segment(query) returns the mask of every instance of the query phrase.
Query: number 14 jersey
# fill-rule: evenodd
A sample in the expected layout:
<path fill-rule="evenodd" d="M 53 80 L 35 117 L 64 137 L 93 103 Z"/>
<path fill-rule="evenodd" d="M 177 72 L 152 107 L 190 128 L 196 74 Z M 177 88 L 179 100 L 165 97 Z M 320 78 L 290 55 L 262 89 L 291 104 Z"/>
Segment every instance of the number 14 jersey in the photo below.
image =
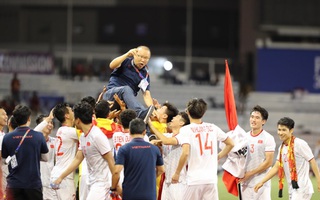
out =
<path fill-rule="evenodd" d="M 217 183 L 218 149 L 217 141 L 225 141 L 228 137 L 225 132 L 215 125 L 210 123 L 204 123 L 198 124 L 192 123 L 181 128 L 179 133 L 176 137 L 180 145 L 186 144 L 190 144 L 190 149 L 188 161 L 187 182 L 188 186 L 189 185 L 216 184 Z"/>

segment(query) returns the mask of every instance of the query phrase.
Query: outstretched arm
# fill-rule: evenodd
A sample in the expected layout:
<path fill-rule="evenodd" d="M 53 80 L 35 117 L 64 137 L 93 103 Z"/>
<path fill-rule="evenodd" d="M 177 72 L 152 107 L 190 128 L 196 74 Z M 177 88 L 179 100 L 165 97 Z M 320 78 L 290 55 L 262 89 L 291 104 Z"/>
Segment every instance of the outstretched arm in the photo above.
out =
<path fill-rule="evenodd" d="M 104 86 L 102 92 L 100 93 L 96 102 L 97 103 L 102 99 L 104 94 L 106 93 L 107 89 L 105 85 Z"/>
<path fill-rule="evenodd" d="M 151 92 L 149 90 L 145 90 L 147 91 L 143 92 L 143 98 L 145 103 L 148 107 L 152 105 L 153 105 L 153 100 L 151 96 Z"/>
<path fill-rule="evenodd" d="M 169 138 L 165 136 L 156 129 L 152 124 L 151 119 L 150 121 L 149 119 L 148 124 L 151 130 L 157 137 L 158 138 L 162 141 L 163 144 L 168 145 L 177 145 L 178 143 L 177 139 L 173 137 Z"/>

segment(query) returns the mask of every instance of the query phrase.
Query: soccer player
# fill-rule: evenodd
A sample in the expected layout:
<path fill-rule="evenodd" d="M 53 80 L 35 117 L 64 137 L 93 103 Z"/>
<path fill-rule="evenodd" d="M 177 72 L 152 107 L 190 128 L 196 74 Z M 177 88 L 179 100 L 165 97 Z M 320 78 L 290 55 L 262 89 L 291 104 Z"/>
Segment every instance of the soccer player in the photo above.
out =
<path fill-rule="evenodd" d="M 89 200 L 93 199 L 100 200 L 108 198 L 109 189 L 111 186 L 110 170 L 112 174 L 114 170 L 114 161 L 108 139 L 98 127 L 93 125 L 92 122 L 93 108 L 88 103 L 84 102 L 80 102 L 73 107 L 74 113 L 75 123 L 75 127 L 83 131 L 80 140 L 80 145 L 78 150 L 76 156 L 71 163 L 61 174 L 53 183 L 53 187 L 59 190 L 59 185 L 65 177 L 66 177 L 76 169 L 80 164 L 85 157 L 89 174 L 88 175 L 89 192 L 87 198 Z"/>
<path fill-rule="evenodd" d="M 113 121 L 113 120 L 108 118 L 110 111 L 109 105 L 108 101 L 104 100 L 100 100 L 96 105 L 94 109 L 96 117 L 96 122 L 97 122 L 96 126 L 100 128 L 101 130 L 109 140 L 110 146 L 113 146 L 112 135 L 113 137 L 114 132 L 121 131 L 122 129 L 122 127 L 118 124 Z"/>
<path fill-rule="evenodd" d="M 217 179 L 217 172 L 218 160 L 227 155 L 234 146 L 233 141 L 217 126 L 211 123 L 202 122 L 202 118 L 207 109 L 207 105 L 204 100 L 195 98 L 188 102 L 186 112 L 190 120 L 190 124 L 182 127 L 179 134 L 172 138 L 168 138 L 161 134 L 156 134 L 159 139 L 163 141 L 164 144 L 170 144 L 175 145 L 179 144 L 182 145 L 182 151 L 179 162 L 174 174 L 171 178 L 171 183 L 174 184 L 179 183 L 180 179 L 180 173 L 187 163 L 188 167 L 187 174 L 187 188 L 182 199 L 187 200 L 199 199 L 206 200 L 218 199 Z M 223 141 L 226 145 L 218 154 L 217 143 L 218 141 Z"/>
<path fill-rule="evenodd" d="M 164 165 L 166 170 L 165 175 L 165 179 L 163 185 L 161 197 L 162 200 L 178 200 L 182 199 L 187 186 L 186 177 L 186 167 L 183 168 L 180 174 L 179 181 L 178 183 L 174 184 L 171 183 L 171 178 L 174 174 L 177 167 L 182 150 L 181 145 L 169 145 L 163 144 L 162 149 L 164 160 Z M 172 133 L 166 133 L 163 135 L 170 138 L 174 137 L 179 134 L 180 128 L 186 125 L 191 124 L 187 114 L 184 112 L 179 112 L 168 124 L 168 128 L 172 129 Z M 152 130 L 156 131 L 153 126 Z M 162 132 L 158 133 L 159 134 Z"/>
<path fill-rule="evenodd" d="M 266 122 L 268 118 L 268 114 L 267 110 L 262 107 L 258 105 L 251 110 L 250 115 L 250 123 L 251 131 L 248 132 L 248 151 L 244 177 L 240 179 L 241 187 L 241 195 L 243 200 L 257 200 L 261 199 L 266 200 L 271 200 L 271 183 L 270 181 L 257 193 L 254 192 L 254 187 L 268 171 L 272 165 L 274 154 L 276 144 L 273 136 L 263 129 L 263 127 Z"/>
<path fill-rule="evenodd" d="M 282 193 L 284 181 L 286 178 L 289 188 L 288 187 L 289 196 L 289 200 L 310 200 L 314 192 L 312 183 L 310 179 L 309 174 L 310 164 L 312 170 L 315 175 L 317 182 L 318 191 L 320 192 L 320 177 L 319 170 L 311 149 L 305 140 L 293 136 L 295 121 L 288 117 L 284 117 L 279 120 L 277 124 L 277 131 L 279 136 L 282 143 L 279 148 L 279 150 L 276 162 L 272 168 L 260 181 L 254 188 L 257 193 L 262 186 L 269 180 L 278 173 L 279 177 L 279 197 L 282 197 Z"/>
<path fill-rule="evenodd" d="M 52 123 L 53 116 L 49 115 L 50 116 L 40 115 L 39 115 L 36 120 L 37 125 L 38 125 L 34 130 L 42 132 L 46 140 L 47 148 L 48 146 L 49 151 L 47 154 L 48 159 L 46 162 L 42 161 L 40 161 L 40 165 L 41 179 L 43 187 L 43 200 L 58 200 L 57 191 L 52 189 L 50 186 L 50 178 L 51 172 L 54 166 L 56 157 L 55 154 L 55 150 L 54 152 L 55 146 L 56 138 L 50 136 L 51 133 L 53 129 L 53 121 Z M 42 124 L 46 125 L 42 128 L 41 126 Z"/>
<path fill-rule="evenodd" d="M 61 103 L 56 105 L 53 111 L 54 118 L 55 116 L 58 120 L 62 125 L 57 131 L 56 136 L 57 137 L 55 145 L 56 163 L 52 170 L 51 175 L 51 182 L 57 179 L 61 174 L 71 163 L 75 156 L 78 145 L 78 138 L 76 130 L 74 127 L 74 113 L 72 109 L 67 103 Z M 74 200 L 76 196 L 76 190 L 74 180 L 74 175 L 72 172 L 61 184 L 61 189 L 57 191 L 58 197 L 59 199 L 68 200 Z"/>
<path fill-rule="evenodd" d="M 178 113 L 179 112 L 177 108 L 172 104 L 168 102 L 163 103 L 159 108 L 154 111 L 155 117 L 156 115 L 156 120 L 152 120 L 152 124 L 159 132 L 164 133 L 168 133 L 167 127 L 167 123 L 171 122 L 171 121 Z"/>

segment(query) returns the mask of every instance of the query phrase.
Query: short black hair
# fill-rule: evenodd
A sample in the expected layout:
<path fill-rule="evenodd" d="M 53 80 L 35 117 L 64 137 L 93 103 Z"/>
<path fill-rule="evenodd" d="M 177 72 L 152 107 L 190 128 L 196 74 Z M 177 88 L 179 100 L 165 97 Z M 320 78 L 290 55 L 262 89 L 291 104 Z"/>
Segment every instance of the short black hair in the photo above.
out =
<path fill-rule="evenodd" d="M 191 117 L 194 119 L 201 119 L 206 111 L 207 109 L 207 104 L 202 98 L 198 99 L 199 98 L 193 98 L 195 99 L 191 99 L 187 104 L 187 109 L 186 109 Z"/>
<path fill-rule="evenodd" d="M 166 108 L 166 113 L 168 117 L 167 118 L 167 122 L 171 122 L 173 118 L 174 117 L 179 113 L 178 109 L 172 104 L 168 102 L 166 102 L 161 106 L 166 106 L 167 110 Z"/>
<path fill-rule="evenodd" d="M 45 116 L 47 115 L 41 114 L 39 115 L 38 115 L 36 119 L 36 123 L 37 125 L 41 123 L 44 119 L 44 118 L 48 116 Z"/>
<path fill-rule="evenodd" d="M 137 115 L 135 111 L 131 109 L 127 109 L 123 111 L 122 111 L 119 116 L 121 124 L 122 125 L 124 129 L 128 129 L 129 127 L 130 122 L 137 117 Z"/>
<path fill-rule="evenodd" d="M 184 126 L 190 124 L 190 120 L 186 112 L 179 112 L 178 115 L 180 115 L 182 118 L 184 122 Z"/>
<path fill-rule="evenodd" d="M 146 132 L 146 125 L 142 119 L 138 118 L 134 119 L 130 122 L 129 126 L 130 132 L 130 134 L 134 135 L 132 134 L 142 134 L 145 130 Z"/>
<path fill-rule="evenodd" d="M 70 105 L 66 103 L 60 103 L 58 104 L 54 107 L 53 114 L 55 118 L 57 118 L 60 123 L 61 123 L 65 122 L 66 118 L 65 120 L 65 114 L 69 113 L 69 110 L 66 108 L 71 106 Z"/>
<path fill-rule="evenodd" d="M 96 104 L 96 101 L 94 97 L 90 96 L 85 96 L 87 97 L 83 97 L 81 100 L 81 102 L 87 102 L 88 103 L 94 108 Z"/>
<path fill-rule="evenodd" d="M 93 109 L 93 108 L 89 103 L 85 102 L 80 102 L 75 105 L 74 104 L 73 110 L 74 114 L 74 118 L 77 119 L 79 118 L 83 124 L 88 124 L 92 123 Z"/>
<path fill-rule="evenodd" d="M 18 127 L 18 125 L 13 115 L 11 115 L 11 116 L 8 120 L 8 126 L 10 126 L 14 129 Z"/>
<path fill-rule="evenodd" d="M 109 104 L 107 100 L 101 100 L 96 104 L 95 108 L 95 112 L 96 118 L 107 118 L 109 114 L 110 110 L 109 108 Z"/>
<path fill-rule="evenodd" d="M 294 120 L 288 117 L 284 117 L 282 118 L 278 121 L 277 125 L 281 125 L 285 126 L 290 130 L 294 128 L 295 124 Z"/>
<path fill-rule="evenodd" d="M 14 108 L 13 112 L 13 116 L 15 120 L 17 125 L 20 126 L 27 123 L 29 118 L 30 118 L 31 114 L 31 109 L 29 107 L 22 105 L 18 105 Z"/>
<path fill-rule="evenodd" d="M 257 105 L 253 107 L 250 113 L 251 115 L 251 113 L 257 111 L 258 113 L 259 111 L 261 115 L 263 120 L 267 120 L 268 118 L 268 111 L 264 108 L 258 105 Z"/>

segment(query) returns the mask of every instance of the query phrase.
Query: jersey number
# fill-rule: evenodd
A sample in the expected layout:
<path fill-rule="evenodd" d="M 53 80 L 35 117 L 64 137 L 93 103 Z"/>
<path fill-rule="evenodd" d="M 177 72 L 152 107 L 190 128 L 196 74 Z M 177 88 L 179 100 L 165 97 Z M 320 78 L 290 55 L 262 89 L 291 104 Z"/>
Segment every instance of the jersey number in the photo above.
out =
<path fill-rule="evenodd" d="M 250 153 L 254 153 L 254 144 L 250 144 Z"/>
<path fill-rule="evenodd" d="M 202 141 L 200 133 L 199 133 L 194 136 L 197 138 L 198 138 L 199 142 L 200 155 L 203 155 L 203 151 L 206 150 L 210 150 L 212 156 L 213 152 L 213 146 L 212 141 L 208 141 L 208 134 L 209 136 L 208 132 L 206 135 L 206 139 L 203 147 L 203 141 Z"/>
<path fill-rule="evenodd" d="M 59 151 L 61 150 L 60 149 L 62 145 L 62 139 L 59 135 L 57 138 L 59 141 L 59 143 L 57 151 L 57 156 L 61 156 L 65 153 Z"/>

